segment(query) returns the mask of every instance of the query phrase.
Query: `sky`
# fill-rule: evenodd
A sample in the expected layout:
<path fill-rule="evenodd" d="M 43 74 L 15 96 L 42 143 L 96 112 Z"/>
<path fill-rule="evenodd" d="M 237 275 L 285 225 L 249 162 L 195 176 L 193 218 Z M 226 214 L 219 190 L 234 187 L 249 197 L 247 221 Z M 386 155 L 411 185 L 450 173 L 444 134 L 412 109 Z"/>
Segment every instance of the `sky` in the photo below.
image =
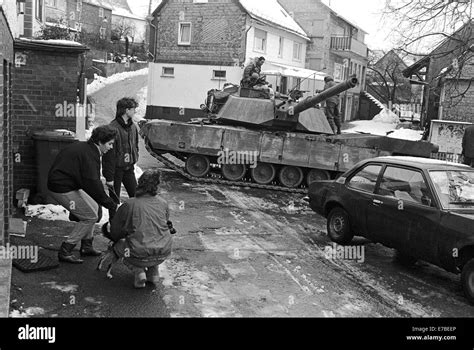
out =
<path fill-rule="evenodd" d="M 390 50 L 394 46 L 391 34 L 390 33 L 390 24 L 383 20 L 382 16 L 382 12 L 385 6 L 385 0 L 321 0 L 327 5 L 331 7 L 343 17 L 352 22 L 368 33 L 365 41 L 371 50 Z"/>

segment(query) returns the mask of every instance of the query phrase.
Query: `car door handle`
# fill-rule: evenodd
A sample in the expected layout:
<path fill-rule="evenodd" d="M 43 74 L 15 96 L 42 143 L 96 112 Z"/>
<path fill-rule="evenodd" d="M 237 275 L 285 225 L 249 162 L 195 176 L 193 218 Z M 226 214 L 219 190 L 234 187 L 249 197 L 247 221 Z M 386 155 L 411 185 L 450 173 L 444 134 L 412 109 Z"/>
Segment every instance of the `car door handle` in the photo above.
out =
<path fill-rule="evenodd" d="M 374 205 L 383 205 L 383 202 L 379 200 L 374 199 L 373 202 Z"/>

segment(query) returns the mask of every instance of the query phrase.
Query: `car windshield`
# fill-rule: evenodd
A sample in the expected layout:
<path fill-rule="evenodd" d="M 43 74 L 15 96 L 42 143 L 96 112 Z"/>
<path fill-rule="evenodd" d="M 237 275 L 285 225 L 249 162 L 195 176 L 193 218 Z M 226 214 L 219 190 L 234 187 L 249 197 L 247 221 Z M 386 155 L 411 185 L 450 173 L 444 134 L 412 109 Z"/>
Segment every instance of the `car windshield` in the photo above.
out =
<path fill-rule="evenodd" d="M 430 171 L 430 175 L 436 190 L 437 194 L 441 201 L 443 208 L 448 209 L 464 209 L 462 208 L 474 209 L 474 171 L 448 170 L 442 171 Z"/>

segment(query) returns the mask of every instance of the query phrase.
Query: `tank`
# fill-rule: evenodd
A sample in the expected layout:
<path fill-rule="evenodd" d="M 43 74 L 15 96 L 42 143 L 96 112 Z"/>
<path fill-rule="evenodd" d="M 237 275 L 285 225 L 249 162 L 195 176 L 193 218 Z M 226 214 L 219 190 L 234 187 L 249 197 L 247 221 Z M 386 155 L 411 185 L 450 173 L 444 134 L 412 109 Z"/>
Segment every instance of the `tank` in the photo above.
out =
<path fill-rule="evenodd" d="M 428 157 L 438 150 L 437 146 L 425 141 L 409 141 L 374 135 L 352 134 L 334 135 L 319 104 L 329 98 L 356 86 L 358 80 L 353 77 L 311 97 L 303 98 L 297 90 L 287 96 L 276 93 L 273 99 L 266 90 L 247 89 L 230 84 L 222 90 L 211 90 L 201 108 L 205 114 L 200 118 L 189 123 L 158 119 L 142 123 L 140 132 L 150 153 L 156 158 L 191 180 L 288 191 L 305 192 L 305 187 L 314 181 L 333 179 L 362 160 L 379 156 L 398 155 Z"/>

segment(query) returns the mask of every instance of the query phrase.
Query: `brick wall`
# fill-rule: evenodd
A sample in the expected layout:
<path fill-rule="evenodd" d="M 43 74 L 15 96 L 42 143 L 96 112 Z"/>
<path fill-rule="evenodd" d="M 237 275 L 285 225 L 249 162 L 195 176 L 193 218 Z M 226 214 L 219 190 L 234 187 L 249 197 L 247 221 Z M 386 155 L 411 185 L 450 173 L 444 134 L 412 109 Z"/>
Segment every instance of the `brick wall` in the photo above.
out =
<path fill-rule="evenodd" d="M 234 59 L 241 59 L 245 48 L 245 26 L 247 15 L 242 9 L 237 1 L 231 0 L 210 1 L 209 3 L 201 3 L 193 4 L 192 0 L 169 0 L 162 8 L 155 18 L 154 23 L 157 28 L 157 46 L 155 62 L 182 63 L 188 63 L 208 65 L 218 65 L 229 66 L 234 64 Z M 191 44 L 187 46 L 178 45 L 179 22 L 192 22 L 191 39 Z"/>
<path fill-rule="evenodd" d="M 34 141 L 31 136 L 35 131 L 46 130 L 64 129 L 75 131 L 75 117 L 62 117 L 56 115 L 57 105 L 67 103 L 75 104 L 77 99 L 77 90 L 80 78 L 81 66 L 80 61 L 81 53 L 75 52 L 67 52 L 67 50 L 47 51 L 35 49 L 25 49 L 25 44 L 16 47 L 16 51 L 26 54 L 26 66 L 16 67 L 14 72 L 15 82 L 13 89 L 13 112 L 15 117 L 12 123 L 13 131 L 13 151 L 15 155 L 14 170 L 15 174 L 14 187 L 15 191 L 21 188 L 28 188 L 35 194 L 37 180 Z"/>
<path fill-rule="evenodd" d="M 451 98 L 446 99 L 443 109 L 443 120 L 447 120 L 463 122 L 474 122 L 474 87 L 472 83 L 466 80 L 459 81 L 450 81 L 446 82 L 446 88 L 447 92 L 446 95 L 449 96 L 452 90 L 452 95 L 459 94 L 459 92 L 466 92 L 462 97 L 450 99 Z"/>
<path fill-rule="evenodd" d="M 8 228 L 8 217 L 12 214 L 13 194 L 13 187 L 12 183 L 13 177 L 12 167 L 13 165 L 12 160 L 11 115 L 11 67 L 14 60 L 13 49 L 13 39 L 3 12 L 4 11 L 0 11 L 0 113 L 2 122 L 0 124 L 0 214 L 0 245 L 5 241 Z"/>

